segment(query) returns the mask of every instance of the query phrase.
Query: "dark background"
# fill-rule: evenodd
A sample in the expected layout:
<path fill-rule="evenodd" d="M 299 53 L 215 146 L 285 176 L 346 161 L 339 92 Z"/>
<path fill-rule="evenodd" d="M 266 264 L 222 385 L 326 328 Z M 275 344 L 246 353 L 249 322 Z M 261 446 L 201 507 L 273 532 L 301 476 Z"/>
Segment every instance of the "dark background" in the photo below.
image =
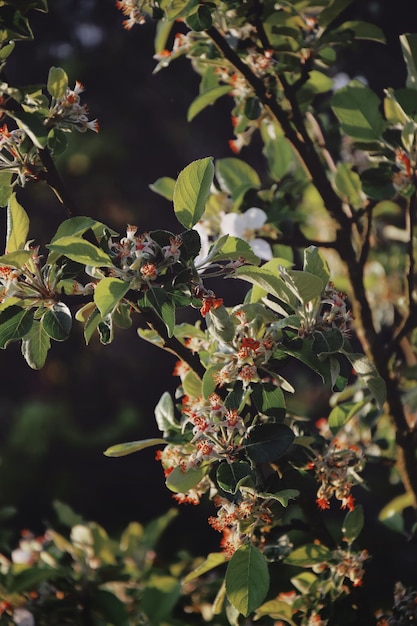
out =
<path fill-rule="evenodd" d="M 172 357 L 139 340 L 134 329 L 117 333 L 113 345 L 105 347 L 95 341 L 85 348 L 81 326 L 76 322 L 70 342 L 54 344 L 44 370 L 33 372 L 21 358 L 17 344 L 0 353 L 0 506 L 14 506 L 17 512 L 7 525 L 14 530 L 29 528 L 39 532 L 54 516 L 51 503 L 56 498 L 69 504 L 86 518 L 97 521 L 114 533 L 135 519 L 144 523 L 174 505 L 152 449 L 121 459 L 106 458 L 102 451 L 111 444 L 158 435 L 152 412 L 162 392 L 175 386 Z M 9 84 L 45 83 L 50 65 L 61 66 L 67 71 L 72 86 L 77 78 L 87 87 L 83 99 L 100 123 L 101 133 L 72 134 L 68 153 L 58 161 L 58 167 L 82 214 L 93 216 L 122 233 L 127 223 L 137 224 L 140 232 L 159 227 L 177 230 L 170 203 L 150 191 L 149 184 L 164 175 L 175 177 L 190 161 L 210 155 L 219 158 L 233 156 L 227 145 L 233 131 L 230 120 L 231 100 L 226 97 L 187 124 L 186 110 L 198 92 L 198 79 L 184 58 L 153 76 L 153 23 L 127 31 L 121 25 L 123 18 L 112 0 L 51 0 L 49 14 L 31 13 L 35 42 L 19 42 L 7 68 Z M 385 86 L 401 86 L 406 76 L 397 35 L 402 32 L 417 32 L 417 3 L 410 0 L 372 0 L 352 3 L 345 17 L 372 20 L 383 28 L 389 45 L 360 42 L 343 53 L 337 69 L 353 77 L 361 74 L 379 94 Z M 18 197 L 31 217 L 31 237 L 42 244 L 48 241 L 65 214 L 51 191 L 39 183 L 21 191 Z M 183 507 L 175 524 L 178 531 L 189 529 L 209 514 L 205 507 Z M 264 166 L 260 143 L 255 140 L 251 148 L 245 148 L 241 156 L 262 171 Z M 200 541 L 218 541 L 218 534 L 206 536 L 187 534 L 187 547 L 201 553 Z"/>

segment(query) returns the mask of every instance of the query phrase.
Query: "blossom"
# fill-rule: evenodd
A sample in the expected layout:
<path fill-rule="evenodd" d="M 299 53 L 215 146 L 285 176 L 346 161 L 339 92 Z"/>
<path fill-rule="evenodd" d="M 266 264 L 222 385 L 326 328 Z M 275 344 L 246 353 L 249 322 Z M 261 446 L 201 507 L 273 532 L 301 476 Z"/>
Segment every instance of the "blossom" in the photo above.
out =
<path fill-rule="evenodd" d="M 56 127 L 65 130 L 70 130 L 75 127 L 79 132 L 84 132 L 89 129 L 95 132 L 99 132 L 99 126 L 97 120 L 88 120 L 88 109 L 86 105 L 80 105 L 80 95 L 84 90 L 84 86 L 77 80 L 73 90 L 67 87 L 64 95 L 60 98 L 52 98 L 52 102 L 49 110 L 49 114 L 46 120 L 48 127 Z"/>
<path fill-rule="evenodd" d="M 33 614 L 26 609 L 21 607 L 19 607 L 13 610 L 13 620 L 16 625 L 21 626 L 35 626 L 35 622 Z"/>
<path fill-rule="evenodd" d="M 242 214 L 232 213 L 222 214 L 220 225 L 221 235 L 227 234 L 247 240 L 251 246 L 255 254 L 264 260 L 268 260 L 272 259 L 272 251 L 270 246 L 267 242 L 260 238 L 256 237 L 256 231 L 260 229 L 265 224 L 267 217 L 266 213 L 262 209 L 255 207 L 251 207 Z"/>

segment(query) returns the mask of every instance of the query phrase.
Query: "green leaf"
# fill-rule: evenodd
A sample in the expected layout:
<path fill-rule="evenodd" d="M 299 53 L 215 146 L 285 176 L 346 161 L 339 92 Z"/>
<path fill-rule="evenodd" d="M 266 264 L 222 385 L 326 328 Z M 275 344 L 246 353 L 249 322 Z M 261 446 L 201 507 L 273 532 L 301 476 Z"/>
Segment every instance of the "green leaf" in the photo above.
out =
<path fill-rule="evenodd" d="M 290 565 L 305 567 L 310 567 L 314 565 L 327 562 L 331 553 L 331 552 L 328 548 L 321 544 L 312 544 L 306 544 L 295 549 L 286 557 L 284 562 Z"/>
<path fill-rule="evenodd" d="M 413 33 L 407 33 L 399 36 L 403 55 L 407 69 L 407 76 L 406 87 L 416 90 L 417 88 L 417 34 Z"/>
<path fill-rule="evenodd" d="M 313 352 L 320 357 L 340 352 L 345 342 L 344 336 L 342 334 L 336 327 L 325 332 L 319 331 L 315 331 L 313 337 L 314 337 L 312 347 Z"/>
<path fill-rule="evenodd" d="M 22 354 L 29 366 L 33 369 L 38 370 L 42 368 L 46 362 L 47 354 L 51 344 L 49 335 L 47 333 L 44 329 L 40 321 L 34 320 L 32 327 L 22 340 Z"/>
<path fill-rule="evenodd" d="M 217 468 L 216 479 L 219 486 L 223 491 L 234 494 L 238 491 L 240 482 L 244 479 L 246 484 L 246 479 L 251 478 L 251 470 L 250 465 L 246 462 L 234 462 L 230 463 L 226 462 L 221 462 Z"/>
<path fill-rule="evenodd" d="M 14 119 L 19 127 L 24 130 L 37 148 L 41 149 L 45 148 L 47 144 L 49 131 L 44 122 L 44 116 L 37 112 L 29 112 L 20 110 L 17 112 L 8 111 L 8 115 Z"/>
<path fill-rule="evenodd" d="M 6 247 L 6 254 L 19 250 L 24 248 L 27 240 L 29 229 L 29 219 L 27 214 L 16 198 L 16 194 L 14 192 L 9 199 L 7 210 L 7 224 Z"/>
<path fill-rule="evenodd" d="M 212 157 L 207 157 L 190 163 L 185 169 L 181 171 L 176 182 L 173 196 L 174 210 L 177 218 L 185 228 L 190 229 L 196 224 L 204 213 L 206 202 L 208 198 L 214 174 L 214 167 Z"/>
<path fill-rule="evenodd" d="M 224 553 L 210 553 L 207 557 L 203 563 L 193 570 L 183 579 L 183 583 L 186 583 L 202 575 L 227 561 L 227 555 Z"/>
<path fill-rule="evenodd" d="M 334 435 L 354 416 L 369 402 L 368 399 L 364 399 L 357 402 L 345 402 L 334 407 L 330 413 L 328 419 L 328 424 L 331 431 Z"/>
<path fill-rule="evenodd" d="M 278 409 L 285 409 L 286 405 L 284 395 L 281 388 L 272 383 L 259 383 L 254 385 L 251 397 L 256 407 L 259 412 L 269 416 L 275 416 L 279 413 Z"/>
<path fill-rule="evenodd" d="M 285 454 L 292 444 L 295 437 L 294 433 L 291 428 L 283 424 L 275 423 L 265 423 L 254 427 L 250 432 L 247 442 L 244 445 L 245 452 L 250 459 L 258 463 L 266 463 L 274 461 L 278 459 Z"/>
<path fill-rule="evenodd" d="M 324 286 L 326 286 L 328 282 L 330 277 L 330 273 L 328 265 L 326 260 L 324 259 L 319 250 L 316 246 L 310 246 L 304 250 L 304 261 L 303 270 L 320 278 Z"/>
<path fill-rule="evenodd" d="M 18 249 L 13 252 L 0 256 L 0 266 L 12 267 L 20 269 L 27 263 L 32 256 L 33 252 L 29 250 Z"/>
<path fill-rule="evenodd" d="M 199 32 L 209 29 L 212 25 L 212 19 L 211 12 L 208 6 L 204 5 L 199 5 L 196 12 L 191 13 L 187 18 L 186 22 L 190 29 Z"/>
<path fill-rule="evenodd" d="M 202 393 L 202 382 L 198 375 L 192 370 L 189 370 L 185 376 L 182 382 L 183 389 L 186 395 L 193 399 L 196 399 L 200 397 Z"/>
<path fill-rule="evenodd" d="M 347 163 L 338 163 L 335 179 L 335 185 L 338 192 L 342 199 L 346 199 L 354 209 L 359 209 L 362 205 L 362 188 L 360 176 L 352 170 L 352 165 Z"/>
<path fill-rule="evenodd" d="M 63 341 L 67 339 L 72 326 L 72 318 L 71 313 L 67 305 L 61 302 L 53 304 L 42 317 L 41 323 L 44 330 L 51 338 L 57 341 Z"/>
<path fill-rule="evenodd" d="M 187 113 L 187 121 L 189 122 L 193 120 L 198 114 L 208 106 L 212 105 L 221 97 L 229 93 L 230 91 L 230 85 L 220 85 L 222 86 L 217 86 L 202 93 L 197 96 L 190 106 Z"/>
<path fill-rule="evenodd" d="M 94 333 L 98 328 L 99 324 L 103 321 L 100 313 L 97 307 L 94 307 L 87 319 L 85 323 L 84 330 L 84 336 L 86 345 L 88 345 Z"/>
<path fill-rule="evenodd" d="M 413 494 L 407 492 L 397 496 L 386 505 L 380 512 L 377 518 L 389 528 L 397 532 L 402 533 L 404 530 L 404 519 L 403 515 L 404 509 L 415 506 L 413 496 Z"/>
<path fill-rule="evenodd" d="M 77 216 L 66 220 L 61 223 L 51 240 L 51 244 L 63 238 L 72 237 L 81 237 L 87 230 L 91 229 L 95 234 L 103 233 L 105 226 L 103 223 L 89 217 L 81 216 Z M 112 234 L 116 234 L 113 231 Z"/>
<path fill-rule="evenodd" d="M 97 284 L 94 293 L 94 301 L 98 308 L 103 318 L 112 312 L 117 305 L 127 292 L 129 290 L 130 284 L 117 278 L 110 277 L 106 277 Z"/>
<path fill-rule="evenodd" d="M 323 282 L 319 277 L 304 271 L 281 268 L 281 275 L 286 285 L 298 299 L 302 304 L 306 304 L 313 300 L 321 295 L 326 285 Z"/>
<path fill-rule="evenodd" d="M 7 590 L 12 594 L 18 594 L 31 591 L 39 586 L 42 582 L 51 581 L 60 573 L 58 569 L 54 569 L 51 567 L 45 566 L 45 570 L 38 567 L 30 567 L 14 574 L 10 579 L 10 584 Z"/>
<path fill-rule="evenodd" d="M 332 29 L 331 34 L 331 38 L 336 40 L 344 38 L 344 33 L 351 31 L 355 40 L 369 40 L 384 44 L 386 41 L 383 31 L 376 25 L 368 22 L 357 20 L 353 20 L 345 22 L 335 29 Z M 326 39 L 326 35 L 322 38 Z"/>
<path fill-rule="evenodd" d="M 240 547 L 236 550 L 228 564 L 225 580 L 227 597 L 233 606 L 246 617 L 260 606 L 268 591 L 269 587 L 269 575 L 267 563 L 263 554 L 254 546 L 250 542 Z"/>
<path fill-rule="evenodd" d="M 341 125 L 343 131 L 357 142 L 382 142 L 381 136 L 385 127 L 385 122 L 379 110 L 380 101 L 377 95 L 373 91 L 358 80 L 353 80 L 346 86 L 337 91 L 332 98 L 332 108 Z"/>
<path fill-rule="evenodd" d="M 154 192 L 160 195 L 169 201 L 173 201 L 174 194 L 174 190 L 176 182 L 175 179 L 168 177 L 162 177 L 158 179 L 153 183 L 148 186 Z"/>
<path fill-rule="evenodd" d="M 235 331 L 235 327 L 231 317 L 224 306 L 220 306 L 215 309 L 211 309 L 207 315 L 206 318 L 208 329 L 211 335 L 221 342 L 230 342 L 234 337 Z"/>
<path fill-rule="evenodd" d="M 13 187 L 11 184 L 13 174 L 9 171 L 5 170 L 6 171 L 0 171 L 0 207 L 6 207 L 9 201 L 9 199 L 13 192 Z"/>
<path fill-rule="evenodd" d="M 165 12 L 167 20 L 175 20 L 179 18 L 186 18 L 189 14 L 193 12 L 195 8 L 198 4 L 199 0 L 170 0 L 169 4 L 165 8 Z"/>
<path fill-rule="evenodd" d="M 216 161 L 216 176 L 222 190 L 228 193 L 232 198 L 235 203 L 237 209 L 245 193 L 250 189 L 258 189 L 261 183 L 258 173 L 248 164 L 244 161 L 233 157 L 221 159 Z"/>
<path fill-rule="evenodd" d="M 203 376 L 202 383 L 202 393 L 204 398 L 208 398 L 216 389 L 217 385 L 215 381 L 215 375 L 224 367 L 220 364 L 216 364 L 208 368 L 205 372 Z"/>
<path fill-rule="evenodd" d="M 184 471 L 180 466 L 176 466 L 166 479 L 166 486 L 172 491 L 181 493 L 185 493 L 197 485 L 202 479 L 205 473 L 202 468 L 191 468 Z"/>
<path fill-rule="evenodd" d="M 104 455 L 111 457 L 118 457 L 125 456 L 152 446 L 162 444 L 166 445 L 167 443 L 165 439 L 159 438 L 151 438 L 144 440 L 124 443 L 115 445 L 108 448 L 104 451 Z"/>
<path fill-rule="evenodd" d="M 325 28 L 331 24 L 339 14 L 343 12 L 354 0 L 331 0 L 326 8 L 325 7 L 319 16 L 318 21 L 321 27 Z"/>
<path fill-rule="evenodd" d="M 364 516 L 363 507 L 360 505 L 356 505 L 354 509 L 348 512 L 344 520 L 342 528 L 343 539 L 350 544 L 358 537 L 364 525 Z"/>
<path fill-rule="evenodd" d="M 158 316 L 164 323 L 167 329 L 168 336 L 172 338 L 175 327 L 175 305 L 171 297 L 163 288 L 155 287 L 151 287 L 143 296 L 142 300 L 139 301 L 139 306 L 145 307 L 153 309 Z"/>
<path fill-rule="evenodd" d="M 162 395 L 159 401 L 154 410 L 156 422 L 160 431 L 164 433 L 164 435 L 169 433 L 172 429 L 179 430 L 180 426 L 176 423 L 174 409 L 174 404 L 170 393 L 166 391 Z"/>
<path fill-rule="evenodd" d="M 50 95 L 57 100 L 62 98 L 65 94 L 68 86 L 68 77 L 66 73 L 62 68 L 56 67 L 51 67 L 49 71 L 48 79 L 47 84 L 47 89 Z"/>
<path fill-rule="evenodd" d="M 294 295 L 281 278 L 272 271 L 264 268 L 264 266 L 260 267 L 245 267 L 238 267 L 235 273 L 237 277 L 247 281 L 256 286 L 262 289 L 267 293 L 290 305 L 295 309 L 296 303 L 296 299 Z"/>
<path fill-rule="evenodd" d="M 0 348 L 6 348 L 9 343 L 23 338 L 31 329 L 33 322 L 33 311 L 29 309 L 24 309 L 19 306 L 12 305 L 0 312 Z"/>
<path fill-rule="evenodd" d="M 291 626 L 296 626 L 294 621 L 292 621 L 293 609 L 289 603 L 282 600 L 270 600 L 260 606 L 256 611 L 255 615 L 255 619 L 260 619 L 261 617 L 268 616 L 275 620 L 283 620 Z"/>
<path fill-rule="evenodd" d="M 95 615 L 101 615 L 106 624 L 116 624 L 119 626 L 129 626 L 129 621 L 126 606 L 127 605 L 111 592 L 103 589 L 96 589 L 91 593 L 91 607 Z"/>
<path fill-rule="evenodd" d="M 47 246 L 51 250 L 60 254 L 74 261 L 88 266 L 99 267 L 111 267 L 113 264 L 109 256 L 101 249 L 80 237 L 72 236 L 65 236 L 55 240 Z"/>
<path fill-rule="evenodd" d="M 211 262 L 234 260 L 242 258 L 248 263 L 259 266 L 260 260 L 255 254 L 249 243 L 242 239 L 235 237 L 226 235 L 217 241 L 218 245 L 210 251 L 210 258 Z"/>
<path fill-rule="evenodd" d="M 373 363 L 364 355 L 360 353 L 352 353 L 344 352 L 345 355 L 349 360 L 358 376 L 361 378 L 364 384 L 368 389 L 376 401 L 381 410 L 386 399 L 386 388 L 384 380 L 382 379 Z"/>
<path fill-rule="evenodd" d="M 146 583 L 145 589 L 142 593 L 141 602 L 141 609 L 154 626 L 164 623 L 171 613 L 179 598 L 181 593 L 181 585 L 180 581 L 173 577 L 169 576 L 164 576 L 156 574 L 152 574 Z M 118 622 L 111 622 L 115 624 Z"/>

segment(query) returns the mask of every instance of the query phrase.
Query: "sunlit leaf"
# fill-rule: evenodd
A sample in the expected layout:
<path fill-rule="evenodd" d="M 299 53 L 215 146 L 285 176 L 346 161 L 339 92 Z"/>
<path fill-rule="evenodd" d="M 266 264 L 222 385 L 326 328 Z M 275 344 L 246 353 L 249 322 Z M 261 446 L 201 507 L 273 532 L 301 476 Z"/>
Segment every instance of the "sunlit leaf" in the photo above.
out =
<path fill-rule="evenodd" d="M 129 290 L 130 284 L 117 278 L 110 277 L 106 277 L 97 284 L 94 293 L 94 301 L 98 308 L 103 318 L 107 315 L 112 312 L 117 305 L 127 292 Z"/>
<path fill-rule="evenodd" d="M 13 192 L 9 199 L 7 210 L 7 224 L 6 247 L 6 253 L 10 253 L 24 248 L 28 236 L 29 228 L 29 219 L 27 214 L 16 198 L 16 196 Z"/>
<path fill-rule="evenodd" d="M 176 466 L 172 472 L 168 476 L 166 480 L 166 485 L 171 491 L 185 493 L 197 485 L 201 481 L 204 476 L 204 470 L 201 468 L 192 468 L 185 470 L 180 466 Z"/>
<path fill-rule="evenodd" d="M 230 85 L 222 85 L 206 91 L 198 95 L 192 103 L 189 108 L 187 114 L 187 121 L 191 121 L 203 110 L 208 106 L 214 104 L 218 99 L 224 95 L 228 94 L 230 91 Z"/>
<path fill-rule="evenodd" d="M 152 438 L 144 440 L 124 443 L 115 445 L 110 447 L 104 451 L 104 455 L 111 457 L 118 457 L 125 456 L 152 446 L 162 444 L 166 445 L 166 440 L 159 438 Z"/>
<path fill-rule="evenodd" d="M 40 321 L 34 320 L 31 328 L 22 340 L 22 354 L 28 364 L 32 369 L 39 370 L 44 366 L 51 343 L 50 338 Z"/>
<path fill-rule="evenodd" d="M 113 264 L 108 255 L 101 249 L 80 237 L 72 236 L 64 236 L 49 244 L 47 247 L 52 250 L 78 263 L 95 267 L 111 267 Z"/>
<path fill-rule="evenodd" d="M 66 73 L 62 68 L 56 67 L 51 67 L 49 71 L 47 85 L 47 89 L 49 93 L 53 98 L 57 99 L 61 99 L 65 95 L 68 84 L 68 77 Z"/>
<path fill-rule="evenodd" d="M 190 163 L 185 169 L 180 172 L 175 185 L 173 196 L 174 210 L 178 220 L 185 228 L 190 229 L 198 222 L 204 212 L 211 185 L 213 181 L 214 171 L 213 158 L 207 157 Z"/>
<path fill-rule="evenodd" d="M 220 553 L 210 553 L 207 557 L 203 563 L 193 570 L 183 579 L 183 583 L 186 583 L 202 575 L 227 561 L 227 555 L 222 552 Z"/>
<path fill-rule="evenodd" d="M 379 108 L 380 102 L 378 97 L 373 91 L 358 80 L 353 80 L 346 86 L 337 91 L 333 96 L 332 101 L 332 108 L 340 123 L 343 131 L 353 139 L 359 142 L 380 142 L 385 123 Z"/>

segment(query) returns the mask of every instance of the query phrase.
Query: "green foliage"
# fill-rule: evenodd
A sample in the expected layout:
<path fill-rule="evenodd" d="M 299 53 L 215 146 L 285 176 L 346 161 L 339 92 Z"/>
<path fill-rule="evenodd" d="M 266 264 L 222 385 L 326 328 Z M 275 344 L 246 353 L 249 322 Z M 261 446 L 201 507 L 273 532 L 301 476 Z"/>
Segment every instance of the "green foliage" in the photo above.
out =
<path fill-rule="evenodd" d="M 405 510 L 414 506 L 417 492 L 414 427 L 409 418 L 415 412 L 416 306 L 414 289 L 416 184 L 416 35 L 400 37 L 408 79 L 403 89 L 387 89 L 382 98 L 357 79 L 332 94 L 339 51 L 362 39 L 381 44 L 385 36 L 376 25 L 343 17 L 350 0 L 284 2 L 165 0 L 158 3 L 119 2 L 129 28 L 152 17 L 160 21 L 155 40 L 157 71 L 185 55 L 201 78 L 200 89 L 188 109 L 189 122 L 227 93 L 233 99 L 231 149 L 238 155 L 258 133 L 264 161 L 256 168 L 241 157 L 198 158 L 173 178 L 158 178 L 150 188 L 172 203 L 178 231 L 154 230 L 140 233 L 130 224 L 123 235 L 87 216 L 68 217 L 49 238 L 47 257 L 30 241 L 30 218 L 17 199 L 16 188 L 45 180 L 71 215 L 72 205 L 54 163 L 72 131 L 99 130 L 81 101 L 82 85 L 71 88 L 65 70 L 52 67 L 45 86 L 14 87 L 3 82 L 0 89 L 7 124 L 0 133 L 0 202 L 7 206 L 6 249 L 0 260 L 0 348 L 19 341 L 25 361 L 36 370 L 44 365 L 53 340 L 60 342 L 71 336 L 73 315 L 83 325 L 86 345 L 97 335 L 104 346 L 140 318 L 139 336 L 178 357 L 176 394 L 163 393 L 154 413 L 161 436 L 113 445 L 104 454 L 116 458 L 157 445 L 167 487 L 178 502 L 197 504 L 206 496 L 218 509 L 208 523 L 222 534 L 221 551 L 193 564 L 186 555 L 168 569 L 158 563 L 152 550 L 171 513 L 147 528 L 132 523 L 117 544 L 95 523 L 85 524 L 64 507 L 58 507 L 62 523 L 75 524 L 69 538 L 49 529 L 48 538 L 31 545 L 30 562 L 1 559 L 0 592 L 6 603 L 1 623 L 17 623 L 20 608 L 45 623 L 182 625 L 182 595 L 190 588 L 186 610 L 205 622 L 238 626 L 245 618 L 303 626 L 354 623 L 357 604 L 350 589 L 361 585 L 369 555 L 366 549 L 368 518 L 375 506 L 385 527 L 410 538 L 417 527 L 406 520 Z M 47 9 L 43 1 L 0 2 L 0 64 L 6 64 L 14 48 L 9 41 L 32 36 L 27 17 L 29 9 Z M 364 508 L 355 501 L 371 463 L 394 468 L 372 506 Z M 237 279 L 247 287 L 243 301 L 232 307 L 226 287 L 221 295 L 220 277 Z M 44 600 L 39 590 L 47 580 L 51 587 Z M 391 484 L 400 485 L 405 493 L 392 495 Z M 191 321 L 179 324 L 183 308 Z M 317 410 L 313 398 L 324 398 Z M 347 511 L 341 517 L 334 504 Z"/>

